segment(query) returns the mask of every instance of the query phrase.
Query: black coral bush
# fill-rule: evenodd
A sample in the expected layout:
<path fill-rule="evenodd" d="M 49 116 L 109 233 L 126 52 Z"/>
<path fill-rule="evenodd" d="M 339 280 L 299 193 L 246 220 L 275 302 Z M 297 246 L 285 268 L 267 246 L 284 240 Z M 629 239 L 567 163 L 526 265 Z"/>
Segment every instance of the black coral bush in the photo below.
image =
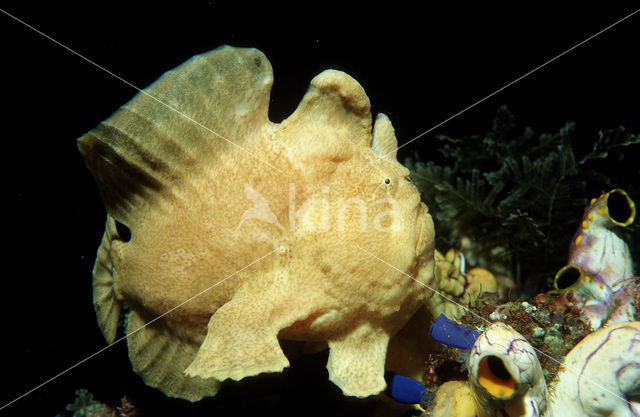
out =
<path fill-rule="evenodd" d="M 633 198 L 638 198 L 634 184 L 638 179 L 628 178 L 628 184 L 623 184 L 603 172 L 607 166 L 597 162 L 618 163 L 625 157 L 625 148 L 640 143 L 640 136 L 629 133 L 622 127 L 599 132 L 590 150 L 580 157 L 576 157 L 571 141 L 576 129 L 574 123 L 567 123 L 557 133 L 536 135 L 530 127 L 517 130 L 513 114 L 503 105 L 498 111 L 491 130 L 485 134 L 458 138 L 442 135 L 435 137 L 440 143 L 439 149 L 445 163 L 421 162 L 417 156 L 407 159 L 406 164 L 411 171 L 412 178 L 429 208 L 436 225 L 437 247 L 446 250 L 451 247 L 462 248 L 470 262 L 514 277 L 524 293 L 532 293 L 544 289 L 557 270 L 566 263 L 570 240 L 578 226 L 582 212 L 589 199 L 614 186 L 625 188 Z"/>

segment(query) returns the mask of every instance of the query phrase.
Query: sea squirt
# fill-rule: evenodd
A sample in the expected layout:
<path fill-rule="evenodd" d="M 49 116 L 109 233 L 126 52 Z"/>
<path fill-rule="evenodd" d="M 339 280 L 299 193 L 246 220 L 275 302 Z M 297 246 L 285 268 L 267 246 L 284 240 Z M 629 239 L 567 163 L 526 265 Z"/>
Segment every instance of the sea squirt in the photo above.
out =
<path fill-rule="evenodd" d="M 548 392 L 542 369 L 534 349 L 523 336 L 507 325 L 501 322 L 497 322 L 488 327 L 477 339 L 469 355 L 469 377 L 471 389 L 475 398 L 478 417 L 520 416 L 534 417 L 551 415 L 548 406 Z"/>
<path fill-rule="evenodd" d="M 554 416 L 597 417 L 601 416 L 632 417 L 640 415 L 640 321 L 613 324 L 591 333 L 575 346 L 567 356 L 559 373 L 557 383 L 553 386 L 551 406 Z"/>
<path fill-rule="evenodd" d="M 586 209 L 579 228 L 573 238 L 570 248 L 568 265 L 559 270 L 554 281 L 555 288 L 563 293 L 562 297 L 570 297 L 576 300 L 581 314 L 594 330 L 609 324 L 634 320 L 635 306 L 632 295 L 634 283 L 633 262 L 628 245 L 617 233 L 616 228 L 627 227 L 633 223 L 636 212 L 635 205 L 626 192 L 620 189 L 614 189 L 592 200 Z"/>
<path fill-rule="evenodd" d="M 432 295 L 425 286 L 433 282 L 434 233 L 432 220 L 409 176 L 409 171 L 396 160 L 397 141 L 389 119 L 380 113 L 373 126 L 369 100 L 361 86 L 343 71 L 327 70 L 315 77 L 295 112 L 280 124 L 269 121 L 268 112 L 273 75 L 269 60 L 258 50 L 225 46 L 194 57 L 164 75 L 77 142 L 80 150 L 95 180 L 107 210 L 107 223 L 93 272 L 94 305 L 101 330 L 109 343 L 115 339 L 119 317 L 126 302 L 129 357 L 135 371 L 150 385 L 169 395 L 194 401 L 217 393 L 220 380 L 242 378 L 265 372 L 278 372 L 289 365 L 277 338 L 328 343 L 328 377 L 347 395 L 366 396 L 378 393 L 385 388 L 384 369 L 388 341 Z"/>

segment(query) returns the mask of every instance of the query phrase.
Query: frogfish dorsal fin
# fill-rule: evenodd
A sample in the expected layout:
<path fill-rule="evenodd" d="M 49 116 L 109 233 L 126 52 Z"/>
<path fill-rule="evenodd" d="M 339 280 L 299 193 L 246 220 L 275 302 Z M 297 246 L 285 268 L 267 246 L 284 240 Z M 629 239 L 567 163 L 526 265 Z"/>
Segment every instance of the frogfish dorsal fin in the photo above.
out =
<path fill-rule="evenodd" d="M 262 53 L 255 49 L 224 46 L 210 52 L 195 56 L 178 67 L 168 72 L 122 107 L 106 120 L 78 140 L 78 145 L 88 167 L 98 184 L 102 198 L 110 215 L 126 224 L 135 222 L 135 217 L 154 207 L 162 200 L 174 198 L 177 185 L 219 160 L 228 147 L 242 147 L 245 142 L 256 136 L 256 131 L 268 123 L 268 106 L 273 77 L 270 63 Z"/>
<path fill-rule="evenodd" d="M 315 151 L 324 151 L 322 148 L 364 144 L 369 147 L 371 140 L 371 125 L 370 102 L 361 85 L 349 75 L 341 71 L 335 70 L 326 70 L 313 78 L 308 89 L 299 105 L 291 116 L 282 122 L 283 127 L 289 131 L 296 130 L 295 140 L 305 142 Z M 315 130 L 320 123 L 324 128 L 320 131 Z M 333 143 L 327 143 L 333 139 Z M 345 143 L 345 139 L 351 143 Z"/>

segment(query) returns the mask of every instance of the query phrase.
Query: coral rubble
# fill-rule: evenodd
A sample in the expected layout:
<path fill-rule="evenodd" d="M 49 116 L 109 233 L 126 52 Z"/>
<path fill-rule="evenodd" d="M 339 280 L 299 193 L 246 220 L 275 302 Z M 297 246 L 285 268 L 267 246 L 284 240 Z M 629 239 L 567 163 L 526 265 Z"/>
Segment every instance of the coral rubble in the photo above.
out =
<path fill-rule="evenodd" d="M 79 389 L 75 391 L 76 397 L 74 403 L 67 404 L 66 410 L 72 413 L 71 417 L 139 417 L 138 410 L 130 401 L 126 396 L 121 399 L 119 406 L 111 406 L 94 399 L 93 395 L 86 389 Z M 64 414 L 58 414 L 57 417 L 64 417 Z"/>

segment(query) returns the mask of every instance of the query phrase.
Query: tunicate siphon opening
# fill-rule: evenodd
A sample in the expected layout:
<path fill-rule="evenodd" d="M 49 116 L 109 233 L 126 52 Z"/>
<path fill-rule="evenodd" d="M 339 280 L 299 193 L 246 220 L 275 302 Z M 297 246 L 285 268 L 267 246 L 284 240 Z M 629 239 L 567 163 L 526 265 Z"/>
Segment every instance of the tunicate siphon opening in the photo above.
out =
<path fill-rule="evenodd" d="M 578 282 L 582 273 L 581 268 L 577 265 L 570 264 L 560 269 L 557 273 L 554 280 L 554 287 L 559 290 L 565 290 L 573 285 Z"/>
<path fill-rule="evenodd" d="M 607 207 L 610 219 L 617 225 L 622 226 L 628 226 L 634 221 L 635 215 L 635 205 L 626 192 L 620 189 L 615 189 L 610 191 L 607 197 Z"/>
<path fill-rule="evenodd" d="M 507 369 L 500 357 L 493 355 L 488 355 L 480 360 L 477 382 L 482 387 L 492 396 L 499 399 L 507 399 L 513 396 L 516 390 L 515 381 Z"/>
<path fill-rule="evenodd" d="M 115 225 L 118 236 L 118 240 L 120 240 L 124 242 L 129 242 L 131 239 L 131 232 L 129 228 L 125 225 L 119 221 L 115 220 Z"/>

